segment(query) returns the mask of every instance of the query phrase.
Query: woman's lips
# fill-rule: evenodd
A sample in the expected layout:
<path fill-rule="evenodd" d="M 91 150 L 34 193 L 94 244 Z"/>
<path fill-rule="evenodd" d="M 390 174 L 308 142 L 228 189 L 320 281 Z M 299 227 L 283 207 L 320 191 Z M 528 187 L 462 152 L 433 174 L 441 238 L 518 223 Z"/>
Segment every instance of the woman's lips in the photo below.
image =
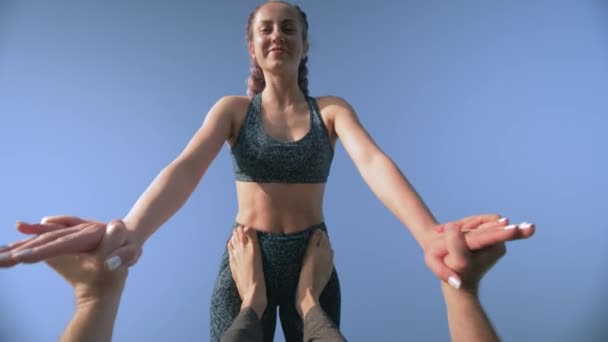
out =
<path fill-rule="evenodd" d="M 282 48 L 273 48 L 269 50 L 269 53 L 275 52 L 278 53 L 287 53 L 287 50 L 286 50 Z"/>

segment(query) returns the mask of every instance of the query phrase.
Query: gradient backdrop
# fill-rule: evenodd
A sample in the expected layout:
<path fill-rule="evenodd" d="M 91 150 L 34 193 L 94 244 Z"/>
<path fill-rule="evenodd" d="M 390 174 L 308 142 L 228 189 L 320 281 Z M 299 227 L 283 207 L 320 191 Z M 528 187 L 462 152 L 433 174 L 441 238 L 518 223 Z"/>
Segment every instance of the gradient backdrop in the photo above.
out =
<path fill-rule="evenodd" d="M 378 1 L 298 1 L 310 18 L 310 86 L 312 95 L 334 94 L 348 99 L 378 144 L 395 160 L 442 222 L 477 213 L 498 212 L 515 222 L 530 221 L 537 224 L 537 234 L 529 241 L 511 243 L 508 254 L 484 280 L 481 300 L 505 341 L 605 341 L 608 297 L 605 291 L 607 250 L 608 140 L 608 3 L 604 1 Z M 249 62 L 244 41 L 245 19 L 259 1 L 0 1 L 0 139 L 1 173 L 0 240 L 7 243 L 22 237 L 12 228 L 15 220 L 36 221 L 49 214 L 71 214 L 103 220 L 123 217 L 159 171 L 177 156 L 201 124 L 208 109 L 224 94 L 244 94 Z M 354 341 L 444 341 L 449 338 L 439 283 L 425 266 L 421 251 L 409 233 L 370 192 L 342 147 L 338 146 L 327 189 L 325 213 L 336 253 L 336 263 L 343 286 L 343 333 Z M 223 248 L 236 212 L 234 182 L 228 150 L 224 148 L 187 204 L 147 243 L 142 260 L 132 270 L 116 324 L 115 341 L 207 341 L 210 295 Z M 53 341 L 71 317 L 73 302 L 70 288 L 44 264 L 0 270 L 0 341 Z"/>

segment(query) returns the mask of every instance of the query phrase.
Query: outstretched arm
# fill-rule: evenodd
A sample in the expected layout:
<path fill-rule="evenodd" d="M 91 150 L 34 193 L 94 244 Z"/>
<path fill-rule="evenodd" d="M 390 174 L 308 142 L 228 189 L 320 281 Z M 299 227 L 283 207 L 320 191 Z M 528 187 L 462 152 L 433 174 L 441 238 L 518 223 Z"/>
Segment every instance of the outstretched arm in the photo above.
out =
<path fill-rule="evenodd" d="M 196 187 L 202 177 L 213 160 L 217 155 L 223 144 L 231 135 L 232 115 L 234 108 L 234 97 L 224 97 L 215 104 L 208 114 L 203 124 L 180 155 L 161 172 L 137 201 L 124 220 L 128 230 L 134 234 L 136 241 L 142 244 L 185 203 Z"/>
<path fill-rule="evenodd" d="M 413 187 L 394 162 L 381 150 L 362 126 L 351 106 L 345 100 L 335 97 L 326 97 L 322 101 L 333 119 L 335 131 L 348 154 L 353 161 L 365 182 L 377 197 L 411 232 L 413 236 L 423 248 L 438 224 L 431 212 Z"/>
<path fill-rule="evenodd" d="M 152 234 L 180 208 L 191 194 L 223 144 L 229 137 L 232 131 L 232 119 L 237 97 L 224 97 L 217 102 L 208 114 L 203 124 L 180 155 L 160 173 L 134 205 L 124 220 L 128 230 L 127 244 L 135 246 L 138 251 L 130 260 L 125 260 L 126 264 L 133 265 L 141 255 L 142 245 Z M 37 236 L 0 248 L 0 267 L 9 267 L 21 262 L 37 262 L 50 257 L 71 253 L 92 251 L 100 242 L 104 233 L 91 223 L 98 223 L 90 220 L 65 221 L 66 216 L 62 216 L 59 223 L 52 217 L 43 219 L 42 224 L 17 223 L 17 228 L 23 233 Z"/>
<path fill-rule="evenodd" d="M 432 239 L 443 231 L 443 225 L 440 225 L 414 188 L 396 165 L 376 144 L 360 123 L 353 109 L 345 100 L 334 97 L 325 97 L 322 101 L 324 107 L 333 121 L 335 131 L 349 155 L 354 162 L 362 177 L 375 195 L 410 231 L 427 255 L 428 246 Z M 459 220 L 465 230 L 471 229 L 474 225 L 482 223 L 495 223 L 502 227 L 507 225 L 506 219 L 500 220 L 500 215 L 478 215 Z M 449 268 L 440 260 L 442 267 L 431 268 L 439 278 L 447 282 L 450 277 L 458 283 L 460 282 L 459 275 L 453 271 L 448 272 Z"/>

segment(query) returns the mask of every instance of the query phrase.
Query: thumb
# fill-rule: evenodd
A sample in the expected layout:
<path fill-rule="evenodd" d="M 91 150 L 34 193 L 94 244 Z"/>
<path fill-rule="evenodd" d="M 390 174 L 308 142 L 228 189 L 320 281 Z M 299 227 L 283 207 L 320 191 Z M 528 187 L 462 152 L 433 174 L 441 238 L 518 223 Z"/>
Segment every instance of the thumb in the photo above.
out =
<path fill-rule="evenodd" d="M 105 258 L 114 251 L 124 245 L 127 239 L 127 232 L 124 223 L 118 220 L 114 220 L 107 225 L 105 233 L 97 251 L 98 255 Z"/>
<path fill-rule="evenodd" d="M 54 216 L 47 216 L 42 218 L 40 223 L 45 224 L 58 224 L 66 226 L 74 226 L 83 223 L 88 222 L 92 222 L 89 220 L 85 220 L 81 218 L 75 216 L 63 215 L 58 215 Z"/>
<path fill-rule="evenodd" d="M 429 249 L 425 251 L 425 261 L 427 265 L 436 276 L 441 280 L 447 283 L 454 288 L 459 288 L 462 282 L 459 274 L 446 265 L 444 259 L 449 254 L 445 245 L 445 240 L 441 239 L 439 242 Z"/>
<path fill-rule="evenodd" d="M 117 269 L 122 266 L 127 267 L 132 266 L 137 260 L 141 254 L 141 248 L 136 245 L 131 244 L 120 247 L 112 252 L 107 256 L 105 260 L 105 264 L 109 271 L 113 271 Z"/>
<path fill-rule="evenodd" d="M 466 240 L 465 239 L 465 233 L 461 232 L 459 227 L 454 224 L 450 223 L 446 225 L 446 243 L 447 249 L 449 254 L 455 257 L 461 258 L 465 258 L 470 254 L 470 250 L 468 249 Z"/>

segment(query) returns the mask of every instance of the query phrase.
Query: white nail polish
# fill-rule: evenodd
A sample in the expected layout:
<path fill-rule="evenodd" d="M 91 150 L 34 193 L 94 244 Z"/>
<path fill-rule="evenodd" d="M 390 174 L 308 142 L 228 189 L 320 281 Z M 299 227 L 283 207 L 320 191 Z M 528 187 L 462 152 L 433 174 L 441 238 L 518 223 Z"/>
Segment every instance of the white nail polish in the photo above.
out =
<path fill-rule="evenodd" d="M 459 280 L 452 276 L 451 275 L 448 279 L 448 284 L 454 288 L 457 289 L 459 288 L 461 284 Z"/>
<path fill-rule="evenodd" d="M 4 261 L 9 259 L 11 258 L 11 254 L 10 252 L 6 252 L 4 253 L 0 253 L 0 261 Z"/>
<path fill-rule="evenodd" d="M 112 271 L 119 267 L 122 263 L 120 256 L 114 256 L 106 260 L 106 265 L 109 270 Z"/>
<path fill-rule="evenodd" d="M 505 217 L 502 218 L 498 220 L 499 223 L 503 223 L 507 221 L 509 219 Z"/>
<path fill-rule="evenodd" d="M 22 257 L 32 253 L 34 251 L 31 249 L 27 249 L 23 250 L 14 254 L 14 258 L 16 259 L 20 259 Z"/>
<path fill-rule="evenodd" d="M 527 229 L 532 227 L 532 224 L 531 223 L 523 222 L 518 225 L 519 230 L 520 229 Z"/>
<path fill-rule="evenodd" d="M 511 224 L 511 225 L 506 226 L 505 225 L 504 230 L 509 230 L 517 228 L 517 225 Z"/>

